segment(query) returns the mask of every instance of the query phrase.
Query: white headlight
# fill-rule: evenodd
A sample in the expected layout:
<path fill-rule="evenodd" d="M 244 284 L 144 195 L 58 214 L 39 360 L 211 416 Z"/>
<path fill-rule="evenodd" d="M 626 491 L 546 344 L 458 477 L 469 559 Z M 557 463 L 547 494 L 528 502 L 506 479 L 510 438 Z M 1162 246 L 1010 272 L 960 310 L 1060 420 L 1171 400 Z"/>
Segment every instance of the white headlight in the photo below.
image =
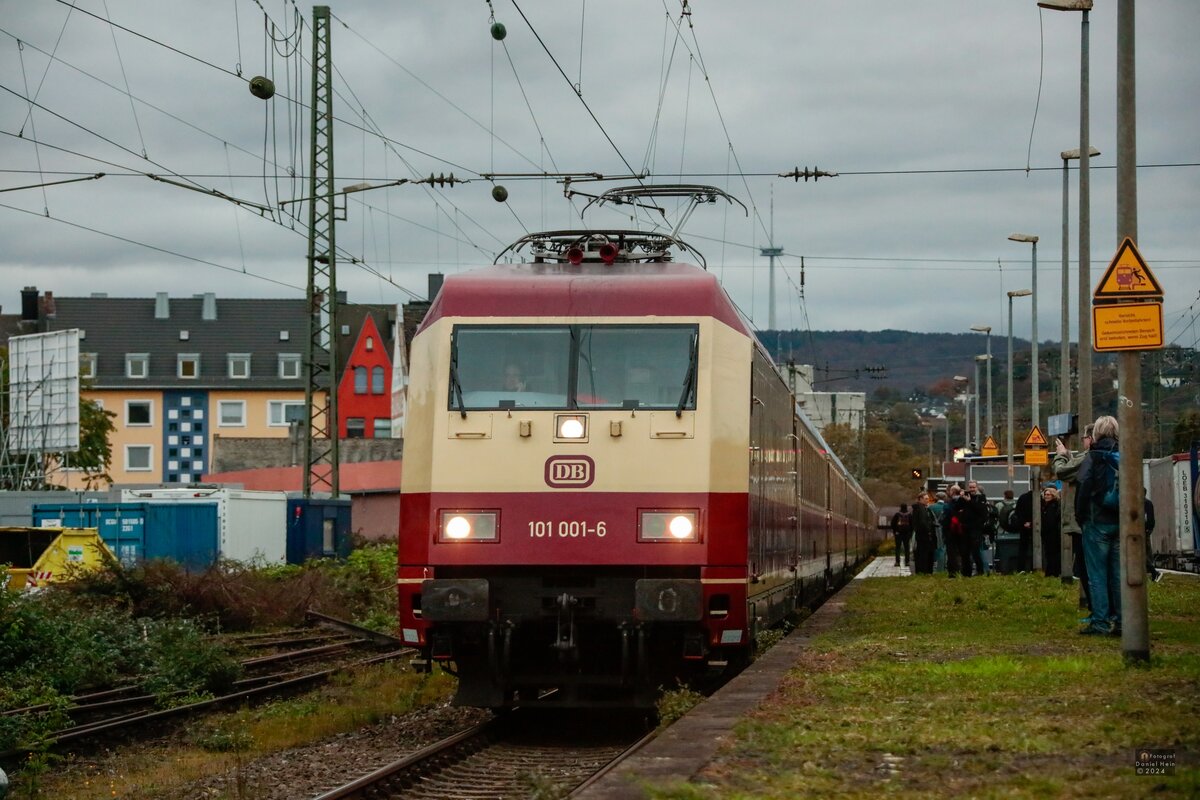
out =
<path fill-rule="evenodd" d="M 471 528 L 471 524 L 464 516 L 452 516 L 446 523 L 445 527 L 446 537 L 454 539 L 464 539 L 470 536 Z"/>
<path fill-rule="evenodd" d="M 584 417 L 572 415 L 559 415 L 557 418 L 557 434 L 559 439 L 570 439 L 575 440 L 584 439 L 586 435 L 586 426 Z"/>
<path fill-rule="evenodd" d="M 441 511 L 439 517 L 439 530 L 438 539 L 442 541 L 489 541 L 493 542 L 498 541 L 498 514 L 494 511 Z"/>
<path fill-rule="evenodd" d="M 698 542 L 698 512 L 694 510 L 685 510 L 663 511 L 641 511 L 638 537 L 640 541 L 657 542 Z"/>
<path fill-rule="evenodd" d="M 692 521 L 688 516 L 678 515 L 669 520 L 668 528 L 672 536 L 678 539 L 686 539 L 691 537 L 694 530 L 694 525 Z"/>

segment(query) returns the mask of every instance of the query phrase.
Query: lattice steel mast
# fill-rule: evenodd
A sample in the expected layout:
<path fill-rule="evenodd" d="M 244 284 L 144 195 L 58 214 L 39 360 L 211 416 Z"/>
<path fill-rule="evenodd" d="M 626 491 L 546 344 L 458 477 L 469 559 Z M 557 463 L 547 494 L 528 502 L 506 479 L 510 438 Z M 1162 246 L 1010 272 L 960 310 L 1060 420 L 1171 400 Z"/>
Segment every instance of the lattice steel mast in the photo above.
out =
<path fill-rule="evenodd" d="M 315 487 L 326 487 L 335 498 L 339 493 L 338 467 L 339 463 L 336 379 L 338 374 L 336 339 L 337 299 L 335 233 L 332 62 L 331 45 L 331 17 L 329 6 L 314 6 L 313 18 L 311 161 L 309 173 L 309 239 L 307 295 L 309 318 L 305 365 L 307 375 L 303 455 L 306 467 L 303 484 L 303 495 L 310 498 Z"/>

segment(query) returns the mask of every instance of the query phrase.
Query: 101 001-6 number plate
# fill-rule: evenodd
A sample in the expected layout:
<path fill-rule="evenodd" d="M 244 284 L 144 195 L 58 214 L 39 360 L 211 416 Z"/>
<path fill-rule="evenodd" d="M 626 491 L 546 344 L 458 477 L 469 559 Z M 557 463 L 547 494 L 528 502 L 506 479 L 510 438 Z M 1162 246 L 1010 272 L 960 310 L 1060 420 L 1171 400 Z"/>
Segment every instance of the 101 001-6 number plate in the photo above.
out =
<path fill-rule="evenodd" d="M 607 532 L 607 525 L 605 521 L 591 522 L 583 520 L 564 520 L 560 521 L 542 520 L 528 522 L 529 531 L 532 538 L 571 538 L 604 537 Z"/>

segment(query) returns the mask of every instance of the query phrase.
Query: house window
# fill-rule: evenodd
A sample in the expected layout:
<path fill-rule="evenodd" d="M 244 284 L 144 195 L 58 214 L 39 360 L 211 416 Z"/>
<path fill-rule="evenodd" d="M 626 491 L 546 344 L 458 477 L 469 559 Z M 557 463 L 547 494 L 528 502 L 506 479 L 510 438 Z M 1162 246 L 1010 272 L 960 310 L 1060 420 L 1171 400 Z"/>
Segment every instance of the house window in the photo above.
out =
<path fill-rule="evenodd" d="M 128 426 L 148 426 L 153 423 L 152 414 L 152 410 L 153 402 L 149 400 L 127 400 L 125 403 L 126 410 L 125 417 L 125 424 Z"/>
<path fill-rule="evenodd" d="M 391 438 L 391 431 L 392 419 L 386 418 L 374 418 L 373 423 L 373 434 L 374 438 Z"/>
<path fill-rule="evenodd" d="M 354 367 L 354 392 L 356 395 L 367 394 L 367 380 L 368 372 L 366 367 Z"/>
<path fill-rule="evenodd" d="M 300 376 L 301 356 L 298 354 L 279 354 L 278 359 L 278 374 L 281 379 L 298 379 Z"/>
<path fill-rule="evenodd" d="M 229 354 L 227 357 L 228 369 L 228 377 L 231 379 L 248 379 L 250 376 L 251 358 L 250 354 Z"/>
<path fill-rule="evenodd" d="M 224 427 L 245 427 L 245 401 L 228 400 L 230 401 L 218 401 L 219 426 Z"/>
<path fill-rule="evenodd" d="M 384 394 L 384 368 L 380 366 L 374 366 L 371 372 L 371 394 Z"/>
<path fill-rule="evenodd" d="M 199 354 L 179 354 L 177 358 L 177 374 L 179 378 L 188 379 L 194 379 L 199 376 L 200 368 L 200 358 Z"/>
<path fill-rule="evenodd" d="M 365 342 L 365 349 L 368 351 L 374 351 L 374 340 L 372 336 L 367 336 Z"/>
<path fill-rule="evenodd" d="M 80 353 L 80 378 L 85 379 L 92 379 L 96 377 L 96 373 L 98 360 L 98 355 L 95 353 Z"/>
<path fill-rule="evenodd" d="M 148 370 L 149 354 L 146 353 L 126 354 L 126 378 L 142 379 L 146 378 L 148 374 Z"/>
<path fill-rule="evenodd" d="M 152 445 L 125 445 L 125 465 L 126 471 L 135 472 L 147 472 L 151 471 L 153 451 Z"/>
<path fill-rule="evenodd" d="M 346 438 L 364 438 L 365 434 L 365 418 L 348 418 L 346 424 Z"/>
<path fill-rule="evenodd" d="M 304 402 L 297 400 L 276 400 L 268 402 L 268 425 L 277 427 L 289 425 L 292 421 L 304 423 Z"/>

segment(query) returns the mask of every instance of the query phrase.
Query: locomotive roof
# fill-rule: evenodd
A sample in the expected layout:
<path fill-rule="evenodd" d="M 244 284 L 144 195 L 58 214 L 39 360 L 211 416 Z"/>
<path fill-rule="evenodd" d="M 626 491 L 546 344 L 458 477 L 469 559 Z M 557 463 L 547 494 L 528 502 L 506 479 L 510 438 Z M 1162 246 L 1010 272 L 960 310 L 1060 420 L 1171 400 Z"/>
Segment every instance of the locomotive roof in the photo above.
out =
<path fill-rule="evenodd" d="M 755 338 L 750 327 L 713 275 L 693 265 L 675 262 L 585 263 L 579 264 L 545 262 L 539 263 L 501 264 L 446 277 L 422 324 L 422 329 L 442 317 L 508 317 L 563 316 L 580 317 L 713 317 L 751 338 Z"/>

